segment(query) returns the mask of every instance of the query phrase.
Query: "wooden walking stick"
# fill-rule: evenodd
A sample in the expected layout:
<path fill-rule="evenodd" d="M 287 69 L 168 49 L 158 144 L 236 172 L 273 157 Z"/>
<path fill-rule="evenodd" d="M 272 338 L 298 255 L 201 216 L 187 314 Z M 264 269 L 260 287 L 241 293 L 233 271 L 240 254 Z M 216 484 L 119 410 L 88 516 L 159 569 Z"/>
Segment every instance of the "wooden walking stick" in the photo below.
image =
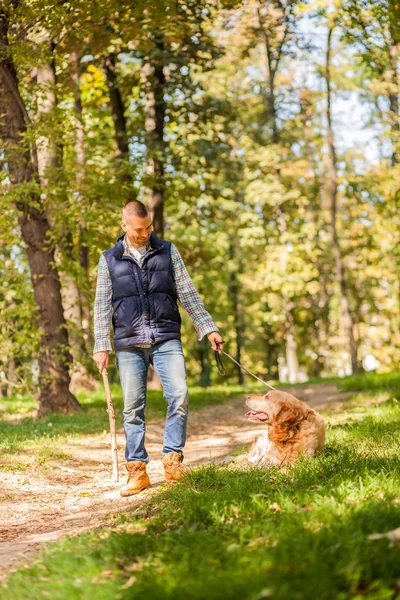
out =
<path fill-rule="evenodd" d="M 119 482 L 118 461 L 117 442 L 116 435 L 115 415 L 112 401 L 110 387 L 109 385 L 107 369 L 103 367 L 102 373 L 103 381 L 106 395 L 107 405 L 107 411 L 109 416 L 110 430 L 111 439 L 112 461 L 112 482 Z"/>

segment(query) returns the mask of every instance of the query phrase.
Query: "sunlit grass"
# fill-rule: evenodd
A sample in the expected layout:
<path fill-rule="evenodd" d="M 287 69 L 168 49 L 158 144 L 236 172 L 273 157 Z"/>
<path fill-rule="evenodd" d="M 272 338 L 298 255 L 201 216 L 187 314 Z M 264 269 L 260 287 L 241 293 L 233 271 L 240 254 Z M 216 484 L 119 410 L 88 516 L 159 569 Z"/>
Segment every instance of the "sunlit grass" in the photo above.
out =
<path fill-rule="evenodd" d="M 135 512 L 115 517 L 111 527 L 62 541 L 47 549 L 31 567 L 13 574 L 1 596 L 5 600 L 39 599 L 43 598 L 88 600 L 94 598 L 107 600 L 135 598 L 160 599 L 238 599 L 260 600 L 264 598 L 310 600 L 342 600 L 360 597 L 372 600 L 388 600 L 396 597 L 400 572 L 400 543 L 392 544 L 388 539 L 370 540 L 369 534 L 388 531 L 400 526 L 400 423 L 399 402 L 394 398 L 364 408 L 362 394 L 346 411 L 347 418 L 342 421 L 340 412 L 328 429 L 328 445 L 317 459 L 303 459 L 293 469 L 228 467 L 211 465 L 192 470 L 183 482 L 156 494 Z"/>
<path fill-rule="evenodd" d="M 374 373 L 369 373 L 351 376 L 343 378 L 339 383 L 340 387 L 343 391 L 358 391 L 381 390 L 385 389 L 390 390 L 400 390 L 400 372 L 394 372 L 390 373 L 384 373 L 380 374 Z"/>
<path fill-rule="evenodd" d="M 4 460 L 5 454 L 9 456 L 21 451 L 36 452 L 44 445 L 50 445 L 60 439 L 66 440 L 72 437 L 87 435 L 97 435 L 107 431 L 109 427 L 104 389 L 93 392 L 82 392 L 77 395 L 84 411 L 71 415 L 64 415 L 55 413 L 40 419 L 25 416 L 34 409 L 34 401 L 31 397 L 2 399 L 2 418 L 0 422 L 0 449 L 3 459 L 0 463 L 0 468 L 13 469 L 9 460 Z M 190 388 L 190 410 L 198 410 L 206 406 L 220 403 L 236 397 L 244 396 L 248 389 L 242 386 L 216 386 L 208 388 L 194 387 Z M 149 390 L 148 395 L 146 412 L 148 421 L 164 417 L 167 406 L 162 390 Z M 121 389 L 119 385 L 115 384 L 111 387 L 117 427 L 121 428 L 123 423 L 122 410 L 123 406 Z M 24 460 L 15 462 L 23 466 Z"/>
<path fill-rule="evenodd" d="M 83 408 L 83 412 L 72 415 L 53 414 L 41 419 L 36 419 L 30 416 L 35 407 L 34 399 L 30 396 L 1 398 L 0 441 L 0 452 L 2 456 L 0 463 L 0 470 L 22 470 L 27 468 L 30 456 L 35 455 L 39 465 L 45 461 L 39 451 L 43 445 L 52 446 L 59 440 L 65 441 L 73 437 L 85 435 L 97 435 L 108 431 L 108 418 L 104 391 L 101 387 L 98 391 L 78 393 L 78 398 Z M 223 384 L 207 388 L 190 387 L 190 410 L 198 410 L 206 406 L 221 403 L 236 397 L 243 397 L 250 391 L 263 391 L 265 387 L 257 383 L 243 386 Z M 400 374 L 392 374 L 355 376 L 340 380 L 340 388 L 347 391 L 364 389 L 369 393 L 375 390 L 400 390 Z M 148 390 L 147 417 L 148 421 L 165 417 L 166 405 L 162 390 Z M 117 427 L 122 428 L 122 396 L 120 384 L 113 384 L 111 388 L 115 411 Z M 21 452 L 25 454 L 19 458 L 14 456 Z"/>

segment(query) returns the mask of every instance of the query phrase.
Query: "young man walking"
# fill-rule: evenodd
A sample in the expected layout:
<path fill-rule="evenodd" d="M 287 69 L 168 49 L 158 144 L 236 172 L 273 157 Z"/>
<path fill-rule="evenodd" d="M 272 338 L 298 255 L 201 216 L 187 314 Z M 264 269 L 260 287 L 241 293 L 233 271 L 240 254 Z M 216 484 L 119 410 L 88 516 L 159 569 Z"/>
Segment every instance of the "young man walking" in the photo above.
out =
<path fill-rule="evenodd" d="M 110 339 L 110 326 L 112 321 L 114 332 L 114 344 L 124 399 L 124 427 L 126 438 L 125 458 L 127 462 L 128 482 L 121 490 L 121 497 L 134 495 L 151 486 L 145 467 L 149 459 L 145 447 L 145 411 L 148 367 L 151 362 L 161 381 L 168 406 L 164 433 L 163 460 L 166 482 L 177 482 L 182 476 L 183 449 L 185 444 L 188 409 L 188 394 L 185 364 L 180 337 L 181 321 L 177 301 L 179 300 L 192 319 L 200 340 L 207 334 L 213 350 L 222 351 L 223 342 L 217 328 L 196 291 L 178 251 L 172 243 L 158 238 L 152 231 L 152 221 L 144 204 L 138 201 L 129 201 L 122 211 L 121 227 L 124 232 L 115 245 L 100 256 L 94 311 L 95 344 L 93 357 L 100 372 L 108 365 L 109 354 L 112 350 Z"/>

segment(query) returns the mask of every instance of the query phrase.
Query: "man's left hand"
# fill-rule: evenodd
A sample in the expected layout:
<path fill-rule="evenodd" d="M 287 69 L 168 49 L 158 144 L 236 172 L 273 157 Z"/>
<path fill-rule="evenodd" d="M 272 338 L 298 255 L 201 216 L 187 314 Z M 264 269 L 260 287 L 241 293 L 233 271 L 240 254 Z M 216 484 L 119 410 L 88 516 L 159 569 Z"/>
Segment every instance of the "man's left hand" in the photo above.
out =
<path fill-rule="evenodd" d="M 224 342 L 222 338 L 218 332 L 212 332 L 207 336 L 211 344 L 213 350 L 218 352 L 221 353 L 223 349 Z M 218 341 L 218 346 L 217 344 Z"/>

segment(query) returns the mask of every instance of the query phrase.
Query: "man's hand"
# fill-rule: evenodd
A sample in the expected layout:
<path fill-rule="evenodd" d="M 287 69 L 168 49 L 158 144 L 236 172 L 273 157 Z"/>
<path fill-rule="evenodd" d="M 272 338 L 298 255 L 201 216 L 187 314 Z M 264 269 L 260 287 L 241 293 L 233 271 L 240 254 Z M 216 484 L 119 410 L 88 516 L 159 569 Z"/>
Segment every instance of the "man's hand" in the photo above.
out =
<path fill-rule="evenodd" d="M 222 352 L 223 348 L 224 342 L 222 338 L 218 332 L 212 332 L 207 336 L 211 344 L 212 348 L 215 352 L 216 349 L 220 354 Z M 218 346 L 217 344 L 218 341 Z"/>
<path fill-rule="evenodd" d="M 101 374 L 103 372 L 102 371 L 108 367 L 109 355 L 108 351 L 102 351 L 94 354 L 93 353 L 93 358 L 95 361 L 98 369 Z"/>

